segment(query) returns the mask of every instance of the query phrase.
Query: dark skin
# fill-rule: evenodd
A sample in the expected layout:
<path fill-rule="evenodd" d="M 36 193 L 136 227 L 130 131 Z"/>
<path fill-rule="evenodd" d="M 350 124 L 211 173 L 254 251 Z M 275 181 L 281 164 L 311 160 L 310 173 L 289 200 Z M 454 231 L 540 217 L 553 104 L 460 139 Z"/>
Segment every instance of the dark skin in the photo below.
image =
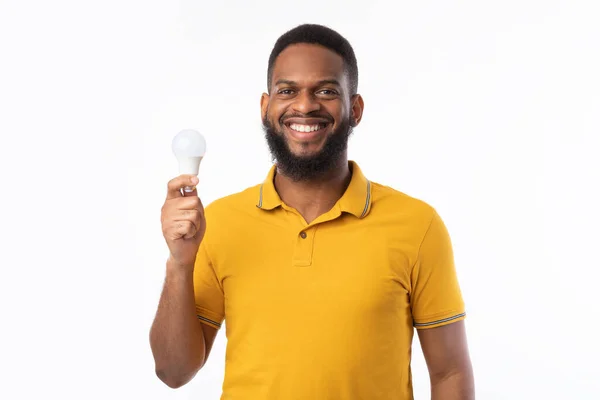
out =
<path fill-rule="evenodd" d="M 468 347 L 466 332 L 464 321 L 459 321 L 444 326 L 428 329 L 417 330 L 421 347 L 424 354 L 430 377 L 431 395 L 432 400 L 475 400 L 474 377 Z"/>
<path fill-rule="evenodd" d="M 327 138 L 345 118 L 350 118 L 352 127 L 358 125 L 362 118 L 365 103 L 359 94 L 352 94 L 342 58 L 334 52 L 317 45 L 307 44 L 298 44 L 287 47 L 275 61 L 269 94 L 264 93 L 261 98 L 261 113 L 279 130 L 283 130 L 290 150 L 297 156 L 309 156 L 321 150 Z M 471 400 L 475 398 L 473 372 L 469 354 L 464 322 L 460 321 L 440 327 L 418 330 L 418 335 L 430 375 L 432 400 Z M 347 154 L 343 154 L 336 166 L 316 180 L 296 182 L 277 171 L 274 181 L 277 191 L 284 202 L 298 211 L 308 223 L 330 210 L 343 194 L 351 178 L 351 173 L 348 166 Z M 320 115 L 326 114 L 330 116 L 328 125 L 320 134 L 307 137 L 300 137 L 290 130 L 287 122 L 309 125 L 324 121 L 308 118 L 315 112 Z M 307 118 L 295 118 L 291 121 L 279 120 L 289 114 L 303 115 Z"/>
<path fill-rule="evenodd" d="M 316 45 L 298 44 L 287 47 L 278 57 L 274 66 L 270 90 L 270 94 L 264 93 L 261 98 L 261 106 L 262 116 L 268 118 L 277 129 L 284 131 L 289 148 L 296 156 L 309 156 L 321 150 L 328 136 L 332 134 L 342 120 L 351 117 L 354 126 L 358 125 L 362 117 L 364 103 L 361 95 L 351 95 L 347 76 L 342 58 L 334 52 Z M 274 184 L 282 200 L 301 214 L 308 224 L 320 215 L 330 210 L 343 194 L 352 177 L 348 165 L 347 154 L 343 154 L 336 166 L 318 179 L 312 181 L 295 182 L 278 171 L 275 176 Z M 285 113 L 306 115 L 306 118 L 294 118 L 289 122 L 309 125 L 323 121 L 308 117 L 312 113 L 329 114 L 328 126 L 318 136 L 305 139 L 294 137 L 286 123 L 280 123 L 280 119 Z"/>

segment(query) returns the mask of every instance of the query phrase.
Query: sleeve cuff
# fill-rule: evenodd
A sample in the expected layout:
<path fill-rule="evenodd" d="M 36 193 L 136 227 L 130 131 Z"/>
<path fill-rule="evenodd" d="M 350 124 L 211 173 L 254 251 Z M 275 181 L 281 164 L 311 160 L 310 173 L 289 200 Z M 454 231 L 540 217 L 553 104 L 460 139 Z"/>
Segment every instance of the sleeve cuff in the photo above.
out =
<path fill-rule="evenodd" d="M 222 325 L 223 318 L 218 316 L 218 315 L 209 311 L 197 307 L 196 310 L 197 317 L 199 321 L 216 329 L 220 329 Z"/>
<path fill-rule="evenodd" d="M 448 315 L 441 316 L 433 320 L 429 320 L 423 319 L 415 320 L 413 324 L 416 329 L 425 329 L 437 327 L 445 325 L 462 320 L 466 319 L 466 311 L 461 313 L 455 313 Z"/>

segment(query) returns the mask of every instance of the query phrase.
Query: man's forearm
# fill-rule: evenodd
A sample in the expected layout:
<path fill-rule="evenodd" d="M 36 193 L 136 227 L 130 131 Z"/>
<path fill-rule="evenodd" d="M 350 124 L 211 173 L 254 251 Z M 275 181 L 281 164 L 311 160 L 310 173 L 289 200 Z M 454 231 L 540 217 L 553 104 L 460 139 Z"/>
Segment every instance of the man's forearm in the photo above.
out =
<path fill-rule="evenodd" d="M 472 371 L 468 370 L 454 373 L 434 381 L 431 384 L 431 400 L 475 400 L 474 381 Z"/>
<path fill-rule="evenodd" d="M 201 367 L 205 357 L 205 344 L 202 328 L 196 317 L 193 283 L 193 273 L 191 269 L 186 270 L 172 265 L 169 260 L 167 264 L 167 273 L 156 316 L 150 332 L 150 342 L 155 361 L 156 372 L 160 379 L 171 387 L 178 387 L 188 382 Z"/>

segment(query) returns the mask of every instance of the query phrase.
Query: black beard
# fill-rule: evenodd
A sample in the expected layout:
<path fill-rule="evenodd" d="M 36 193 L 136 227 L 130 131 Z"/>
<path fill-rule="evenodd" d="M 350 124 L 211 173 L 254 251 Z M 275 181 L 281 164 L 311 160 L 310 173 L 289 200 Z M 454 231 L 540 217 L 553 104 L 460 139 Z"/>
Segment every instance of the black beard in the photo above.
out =
<path fill-rule="evenodd" d="M 282 174 L 296 182 L 316 180 L 335 168 L 336 168 L 347 150 L 348 139 L 352 133 L 352 129 L 349 119 L 341 123 L 339 127 L 328 137 L 322 149 L 317 153 L 311 156 L 296 156 L 290 150 L 284 133 L 275 129 L 273 125 L 265 118 L 263 118 L 263 128 L 272 159 L 277 165 Z"/>

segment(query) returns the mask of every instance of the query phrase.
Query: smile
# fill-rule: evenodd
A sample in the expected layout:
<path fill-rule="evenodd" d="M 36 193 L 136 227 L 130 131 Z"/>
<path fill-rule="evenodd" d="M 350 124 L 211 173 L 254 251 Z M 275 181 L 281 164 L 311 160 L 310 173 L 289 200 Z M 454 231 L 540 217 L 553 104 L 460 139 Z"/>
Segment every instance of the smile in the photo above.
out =
<path fill-rule="evenodd" d="M 291 137 L 297 141 L 303 142 L 307 142 L 311 141 L 318 140 L 327 132 L 327 127 L 331 124 L 327 122 L 316 122 L 310 121 L 310 123 L 302 123 L 291 121 L 284 124 L 286 130 Z"/>
<path fill-rule="evenodd" d="M 306 133 L 318 131 L 318 130 L 323 129 L 327 126 L 327 123 L 321 123 L 309 125 L 300 124 L 296 123 L 291 123 L 293 124 L 289 124 L 289 128 L 297 132 Z"/>

